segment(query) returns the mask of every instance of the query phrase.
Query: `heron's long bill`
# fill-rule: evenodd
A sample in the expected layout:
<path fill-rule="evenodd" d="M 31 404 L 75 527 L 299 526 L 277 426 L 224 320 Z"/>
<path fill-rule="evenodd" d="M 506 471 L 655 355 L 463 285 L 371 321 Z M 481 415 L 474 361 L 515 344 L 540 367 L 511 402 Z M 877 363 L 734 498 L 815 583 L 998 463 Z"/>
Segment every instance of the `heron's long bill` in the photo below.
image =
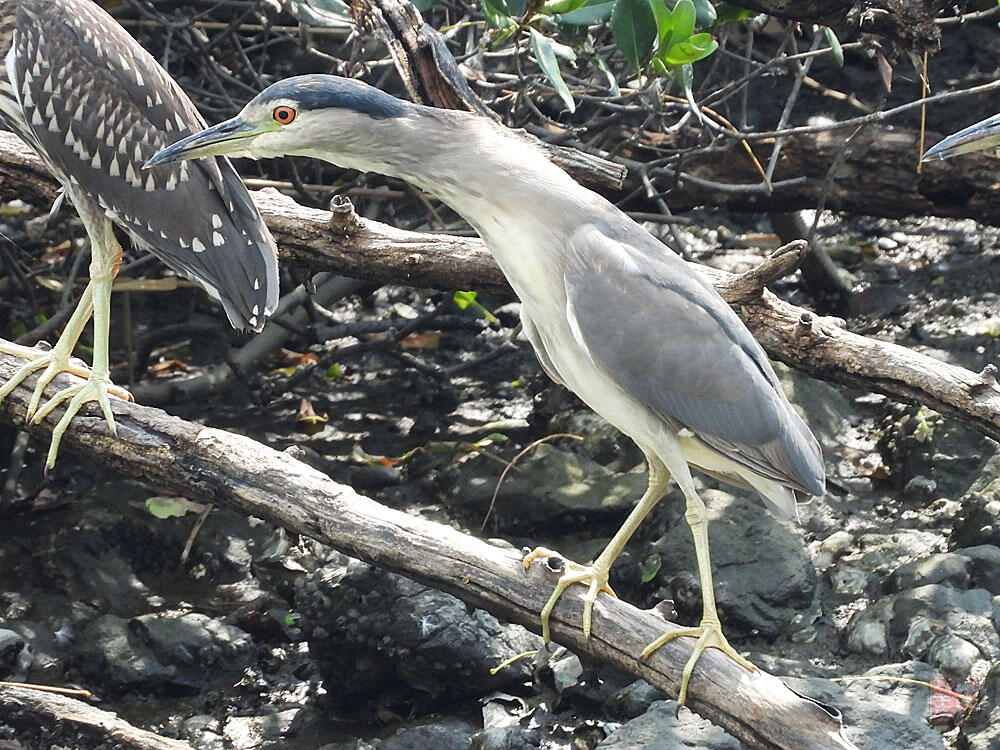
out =
<path fill-rule="evenodd" d="M 1000 113 L 966 128 L 945 138 L 926 152 L 922 157 L 922 161 L 944 159 L 957 155 L 985 149 L 1000 146 Z"/>
<path fill-rule="evenodd" d="M 180 140 L 156 154 L 145 163 L 144 168 L 189 159 L 209 156 L 226 155 L 236 157 L 250 155 L 248 148 L 250 142 L 257 136 L 266 131 L 266 127 L 244 121 L 241 117 L 237 116 Z"/>

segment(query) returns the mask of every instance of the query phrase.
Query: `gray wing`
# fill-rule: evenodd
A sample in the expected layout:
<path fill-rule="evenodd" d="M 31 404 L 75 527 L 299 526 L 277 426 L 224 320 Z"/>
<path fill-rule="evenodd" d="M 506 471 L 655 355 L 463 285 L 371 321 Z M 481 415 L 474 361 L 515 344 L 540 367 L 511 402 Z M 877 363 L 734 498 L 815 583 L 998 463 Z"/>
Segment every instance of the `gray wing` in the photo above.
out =
<path fill-rule="evenodd" d="M 163 147 L 206 126 L 193 104 L 157 62 L 106 13 L 91 0 L 18 0 L 12 53 L 6 71 L 12 91 L 19 101 L 23 120 L 14 126 L 43 154 L 62 180 L 90 196 L 116 221 L 174 270 L 196 280 L 221 301 L 234 327 L 259 329 L 278 301 L 276 247 L 233 166 L 226 159 L 204 159 L 143 171 L 142 164 Z"/>
<path fill-rule="evenodd" d="M 808 428 L 791 408 L 764 353 L 737 316 L 711 286 L 675 254 L 643 231 L 623 229 L 615 239 L 593 227 L 579 230 L 571 239 L 571 257 L 564 276 L 568 311 L 578 337 L 598 365 L 632 397 L 676 425 L 688 428 L 703 442 L 733 460 L 790 487 L 813 494 L 822 494 L 824 475 L 819 447 Z"/>

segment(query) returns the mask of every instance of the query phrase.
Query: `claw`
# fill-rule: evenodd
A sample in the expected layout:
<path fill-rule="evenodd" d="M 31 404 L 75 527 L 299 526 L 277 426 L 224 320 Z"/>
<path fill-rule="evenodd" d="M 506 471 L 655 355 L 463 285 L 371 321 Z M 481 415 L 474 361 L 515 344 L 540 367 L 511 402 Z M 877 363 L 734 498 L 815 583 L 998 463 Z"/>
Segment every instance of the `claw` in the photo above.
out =
<path fill-rule="evenodd" d="M 62 437 L 73 418 L 86 402 L 94 401 L 98 403 L 112 434 L 117 435 L 117 428 L 111 408 L 109 397 L 110 392 L 108 384 L 104 379 L 92 376 L 84 383 L 66 388 L 58 392 L 38 410 L 32 421 L 38 424 L 59 405 L 69 400 L 66 410 L 53 430 L 50 446 L 46 460 L 46 471 L 54 466 Z"/>
<path fill-rule="evenodd" d="M 583 630 L 585 637 L 589 638 L 592 628 L 592 612 L 599 593 L 603 592 L 617 598 L 608 583 L 608 571 L 594 566 L 586 566 L 564 559 L 565 568 L 552 594 L 540 613 L 543 638 L 547 643 L 550 639 L 549 618 L 554 607 L 565 590 L 574 583 L 588 583 L 588 590 L 583 603 Z M 555 552 L 540 546 L 528 553 L 522 560 L 525 570 L 529 568 L 532 562 L 541 557 L 562 557 Z"/>
<path fill-rule="evenodd" d="M 61 353 L 59 349 L 43 350 L 5 343 L 0 346 L 0 352 L 28 359 L 0 389 L 0 402 L 5 398 L 28 377 L 39 370 L 44 370 L 38 378 L 27 410 L 26 419 L 36 424 L 40 423 L 58 406 L 69 401 L 66 411 L 54 428 L 46 461 L 46 470 L 51 469 L 54 465 L 62 437 L 73 418 L 88 401 L 98 402 L 112 434 L 118 434 L 110 402 L 110 396 L 132 402 L 132 395 L 125 389 L 114 385 L 108 378 L 92 371 L 81 361 Z M 67 387 L 59 391 L 39 406 L 46 387 L 60 374 L 64 372 L 79 378 L 84 378 L 85 382 Z"/>
<path fill-rule="evenodd" d="M 695 665 L 706 648 L 715 648 L 720 650 L 743 667 L 753 672 L 757 671 L 756 667 L 733 648 L 723 634 L 719 620 L 703 619 L 698 627 L 684 628 L 673 630 L 661 636 L 645 647 L 640 658 L 645 659 L 666 643 L 679 637 L 693 637 L 697 639 L 691 654 L 683 669 L 678 697 L 679 706 L 685 704 L 688 687 Z"/>

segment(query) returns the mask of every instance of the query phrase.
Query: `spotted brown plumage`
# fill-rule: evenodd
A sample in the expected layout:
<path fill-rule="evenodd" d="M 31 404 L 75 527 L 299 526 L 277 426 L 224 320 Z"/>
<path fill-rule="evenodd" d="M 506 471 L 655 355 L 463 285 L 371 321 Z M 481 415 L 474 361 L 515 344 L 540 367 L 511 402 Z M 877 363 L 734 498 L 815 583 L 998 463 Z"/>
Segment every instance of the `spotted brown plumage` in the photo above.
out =
<path fill-rule="evenodd" d="M 275 245 L 237 173 L 224 157 L 155 171 L 143 171 L 143 164 L 167 143 L 204 127 L 204 121 L 182 90 L 145 50 L 92 0 L 0 0 L 0 46 L 6 54 L 0 76 L 0 119 L 34 148 L 62 185 L 81 218 L 91 241 L 90 279 L 73 314 L 52 350 L 42 351 L 0 341 L 0 351 L 28 360 L 0 389 L 0 401 L 35 371 L 40 373 L 27 409 L 28 419 L 39 422 L 65 402 L 67 407 L 53 430 L 46 465 L 53 466 L 63 433 L 84 403 L 97 402 L 112 432 L 116 428 L 109 396 L 131 397 L 109 381 L 109 331 L 111 287 L 121 253 L 112 225 L 122 227 L 138 245 L 147 248 L 174 270 L 198 282 L 221 303 L 233 327 L 259 331 L 275 308 L 279 294 Z M 88 369 L 70 357 L 91 315 L 94 322 L 93 367 Z M 63 371 L 80 376 L 84 382 L 63 388 L 43 403 L 41 399 L 47 385 Z"/>
<path fill-rule="evenodd" d="M 144 162 L 167 144 L 205 127 L 205 122 L 177 84 L 108 14 L 90 0 L 4 0 L 1 4 L 3 40 L 8 50 L 0 99 L 0 110 L 8 124 L 36 149 L 67 189 L 73 201 L 91 200 L 112 220 L 176 271 L 201 283 L 223 306 L 234 327 L 259 330 L 278 302 L 276 248 L 240 179 L 228 160 L 221 158 L 159 170 L 142 170 Z"/>

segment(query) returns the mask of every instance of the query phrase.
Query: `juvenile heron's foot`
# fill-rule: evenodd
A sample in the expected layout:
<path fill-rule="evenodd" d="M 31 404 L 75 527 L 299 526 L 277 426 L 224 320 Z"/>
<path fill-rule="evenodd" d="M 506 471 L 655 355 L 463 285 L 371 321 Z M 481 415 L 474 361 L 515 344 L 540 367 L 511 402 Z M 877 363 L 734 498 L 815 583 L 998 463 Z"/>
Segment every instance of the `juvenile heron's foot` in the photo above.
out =
<path fill-rule="evenodd" d="M 68 401 L 65 412 L 54 427 L 45 466 L 47 470 L 54 466 L 62 437 L 73 418 L 87 402 L 97 402 L 113 435 L 118 433 L 110 402 L 111 395 L 122 400 L 132 401 L 132 396 L 128 391 L 112 384 L 109 380 L 95 372 L 91 372 L 85 382 L 65 388 L 59 391 L 40 407 L 30 419 L 37 425 L 58 406 Z"/>
<path fill-rule="evenodd" d="M 564 571 L 559 579 L 553 592 L 540 613 L 543 640 L 548 642 L 550 638 L 549 618 L 554 607 L 565 590 L 574 583 L 588 584 L 588 591 L 584 597 L 583 612 L 583 630 L 585 637 L 589 637 L 591 633 L 593 607 L 599 593 L 604 592 L 613 597 L 616 596 L 608 584 L 609 569 L 595 565 L 587 566 L 566 560 L 555 552 L 543 547 L 538 547 L 527 554 L 522 561 L 527 572 L 532 562 L 541 557 L 556 557 L 563 560 Z"/>
<path fill-rule="evenodd" d="M 68 409 L 54 428 L 46 463 L 46 469 L 52 468 L 56 459 L 60 441 L 71 420 L 86 402 L 95 401 L 100 405 L 110 429 L 115 434 L 116 427 L 109 400 L 111 396 L 132 402 L 132 395 L 125 389 L 114 385 L 106 377 L 94 372 L 81 361 L 62 353 L 59 348 L 44 350 L 5 343 L 0 345 L 0 352 L 28 359 L 0 389 L 0 402 L 4 399 L 30 375 L 42 369 L 27 408 L 26 419 L 38 424 L 61 403 L 69 401 Z M 45 388 L 61 373 L 68 373 L 86 381 L 61 390 L 39 407 Z"/>
<path fill-rule="evenodd" d="M 667 642 L 679 637 L 693 637 L 697 639 L 692 652 L 683 670 L 680 689 L 677 700 L 680 705 L 685 705 L 688 686 L 695 665 L 706 648 L 715 648 L 720 650 L 740 665 L 751 671 L 757 671 L 755 666 L 735 650 L 728 642 L 723 633 L 718 619 L 704 618 L 698 627 L 684 628 L 666 633 L 655 640 L 644 648 L 640 658 L 645 659 Z"/>

